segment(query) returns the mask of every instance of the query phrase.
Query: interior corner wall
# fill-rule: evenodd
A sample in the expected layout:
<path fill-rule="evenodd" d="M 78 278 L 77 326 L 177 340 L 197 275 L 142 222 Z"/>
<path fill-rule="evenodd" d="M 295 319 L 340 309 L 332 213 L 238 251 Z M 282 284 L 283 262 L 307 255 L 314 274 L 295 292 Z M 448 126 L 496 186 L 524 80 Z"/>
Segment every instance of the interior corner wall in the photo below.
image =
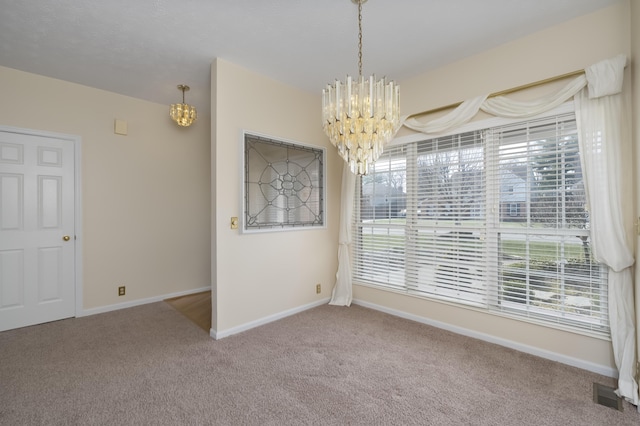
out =
<path fill-rule="evenodd" d="M 180 128 L 168 118 L 168 106 L 3 67 L 0 68 L 0 125 L 81 137 L 82 213 L 83 307 L 85 311 L 125 305 L 178 293 L 185 293 L 210 286 L 210 207 L 209 118 L 204 116 L 190 128 Z M 115 135 L 114 119 L 125 120 L 128 125 L 128 136 Z M 126 286 L 126 295 L 118 297 L 117 286 Z"/>
<path fill-rule="evenodd" d="M 412 114 L 471 98 L 483 94 L 503 90 L 581 69 L 601 60 L 611 58 L 621 53 L 630 55 L 630 42 L 629 1 L 627 0 L 593 13 L 558 25 L 405 81 L 401 81 L 403 114 Z M 452 305 L 382 290 L 354 283 L 354 299 L 459 329 L 467 330 L 478 335 L 487 335 L 492 339 L 510 342 L 519 347 L 528 348 L 533 352 L 557 355 L 561 358 L 575 360 L 576 364 L 597 366 L 609 371 L 616 371 L 610 341 L 506 318 L 477 310 L 465 309 Z"/>
<path fill-rule="evenodd" d="M 215 242 L 214 277 L 216 292 L 213 297 L 214 331 L 222 335 L 231 330 L 318 302 L 329 297 L 334 284 L 337 264 L 338 231 L 341 170 L 341 160 L 322 131 L 320 95 L 301 91 L 221 59 L 216 59 L 212 65 L 212 104 L 215 115 L 212 119 L 212 159 L 213 191 L 215 211 L 212 217 Z M 326 148 L 326 229 L 305 229 L 247 234 L 238 229 L 230 229 L 230 217 L 239 217 L 242 228 L 242 131 L 254 132 L 272 137 Z M 316 284 L 322 284 L 322 294 L 316 294 Z"/>

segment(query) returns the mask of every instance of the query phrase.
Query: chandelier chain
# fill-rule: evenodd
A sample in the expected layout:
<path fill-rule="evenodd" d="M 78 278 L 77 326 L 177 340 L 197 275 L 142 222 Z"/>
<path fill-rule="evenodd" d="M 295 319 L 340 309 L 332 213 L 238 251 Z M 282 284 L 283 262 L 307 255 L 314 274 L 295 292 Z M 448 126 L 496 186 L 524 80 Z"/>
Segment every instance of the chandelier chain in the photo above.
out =
<path fill-rule="evenodd" d="M 358 60 L 359 76 L 361 77 L 363 75 L 362 72 L 362 4 L 362 0 L 358 0 L 358 16 L 359 32 L 358 51 L 359 49 Z"/>

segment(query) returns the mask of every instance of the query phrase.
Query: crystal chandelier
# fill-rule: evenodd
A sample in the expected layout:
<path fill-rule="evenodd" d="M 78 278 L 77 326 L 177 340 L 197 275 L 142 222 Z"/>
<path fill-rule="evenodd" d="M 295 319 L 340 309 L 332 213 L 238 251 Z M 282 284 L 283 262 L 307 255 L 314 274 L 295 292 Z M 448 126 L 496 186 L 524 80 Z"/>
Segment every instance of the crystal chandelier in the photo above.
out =
<path fill-rule="evenodd" d="M 341 156 L 349 165 L 352 173 L 359 175 L 367 175 L 370 166 L 381 156 L 385 144 L 393 138 L 400 126 L 399 101 L 399 86 L 385 78 L 376 81 L 375 74 L 365 80 L 362 74 L 362 5 L 368 0 L 350 0 L 358 6 L 358 26 L 359 30 L 358 49 L 359 78 L 355 82 L 349 75 L 344 82 L 337 80 L 323 90 L 323 129 Z"/>
<path fill-rule="evenodd" d="M 185 91 L 191 90 L 189 86 L 180 84 L 176 87 L 182 91 L 182 103 L 172 104 L 170 110 L 170 115 L 173 120 L 180 126 L 187 127 L 191 125 L 197 118 L 197 112 L 195 107 L 191 105 L 185 103 L 184 96 Z"/>

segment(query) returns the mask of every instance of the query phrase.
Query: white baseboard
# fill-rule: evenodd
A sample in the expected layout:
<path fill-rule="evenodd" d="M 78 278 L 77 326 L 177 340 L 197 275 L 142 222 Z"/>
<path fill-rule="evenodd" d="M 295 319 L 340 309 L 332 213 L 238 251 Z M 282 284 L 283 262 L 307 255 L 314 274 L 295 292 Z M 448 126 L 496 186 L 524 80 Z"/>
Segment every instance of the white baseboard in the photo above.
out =
<path fill-rule="evenodd" d="M 210 335 L 213 339 L 217 340 L 252 329 L 289 316 L 299 313 L 312 308 L 326 304 L 330 301 L 330 298 L 323 298 L 323 299 L 278 313 L 234 327 L 221 331 L 217 331 L 212 328 L 210 331 Z"/>
<path fill-rule="evenodd" d="M 132 307 L 162 301 L 166 299 L 188 295 L 212 290 L 210 286 L 201 288 L 161 295 L 143 299 L 139 299 L 131 301 L 88 309 L 84 309 L 79 313 L 76 314 L 77 317 L 81 317 L 103 313 Z"/>
<path fill-rule="evenodd" d="M 560 354 L 509 340 L 501 338 L 434 320 L 375 304 L 360 300 L 354 299 L 351 303 L 361 306 L 413 321 L 449 331 L 465 336 L 474 338 L 526 353 L 589 371 L 606 376 L 615 378 L 619 377 L 616 369 L 603 365 Z"/>

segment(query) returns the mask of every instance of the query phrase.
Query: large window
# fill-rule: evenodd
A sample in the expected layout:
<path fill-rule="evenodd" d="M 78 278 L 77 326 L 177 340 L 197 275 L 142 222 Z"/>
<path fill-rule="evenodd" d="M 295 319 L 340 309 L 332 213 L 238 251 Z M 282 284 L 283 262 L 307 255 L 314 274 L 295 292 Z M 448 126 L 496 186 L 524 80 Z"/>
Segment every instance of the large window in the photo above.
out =
<path fill-rule="evenodd" d="M 427 140 L 388 148 L 369 173 L 360 180 L 355 217 L 354 238 L 354 281 L 467 305 L 500 313 L 603 335 L 608 334 L 606 269 L 593 261 L 590 248 L 589 223 L 579 156 L 575 115 L 571 114 Z"/>

